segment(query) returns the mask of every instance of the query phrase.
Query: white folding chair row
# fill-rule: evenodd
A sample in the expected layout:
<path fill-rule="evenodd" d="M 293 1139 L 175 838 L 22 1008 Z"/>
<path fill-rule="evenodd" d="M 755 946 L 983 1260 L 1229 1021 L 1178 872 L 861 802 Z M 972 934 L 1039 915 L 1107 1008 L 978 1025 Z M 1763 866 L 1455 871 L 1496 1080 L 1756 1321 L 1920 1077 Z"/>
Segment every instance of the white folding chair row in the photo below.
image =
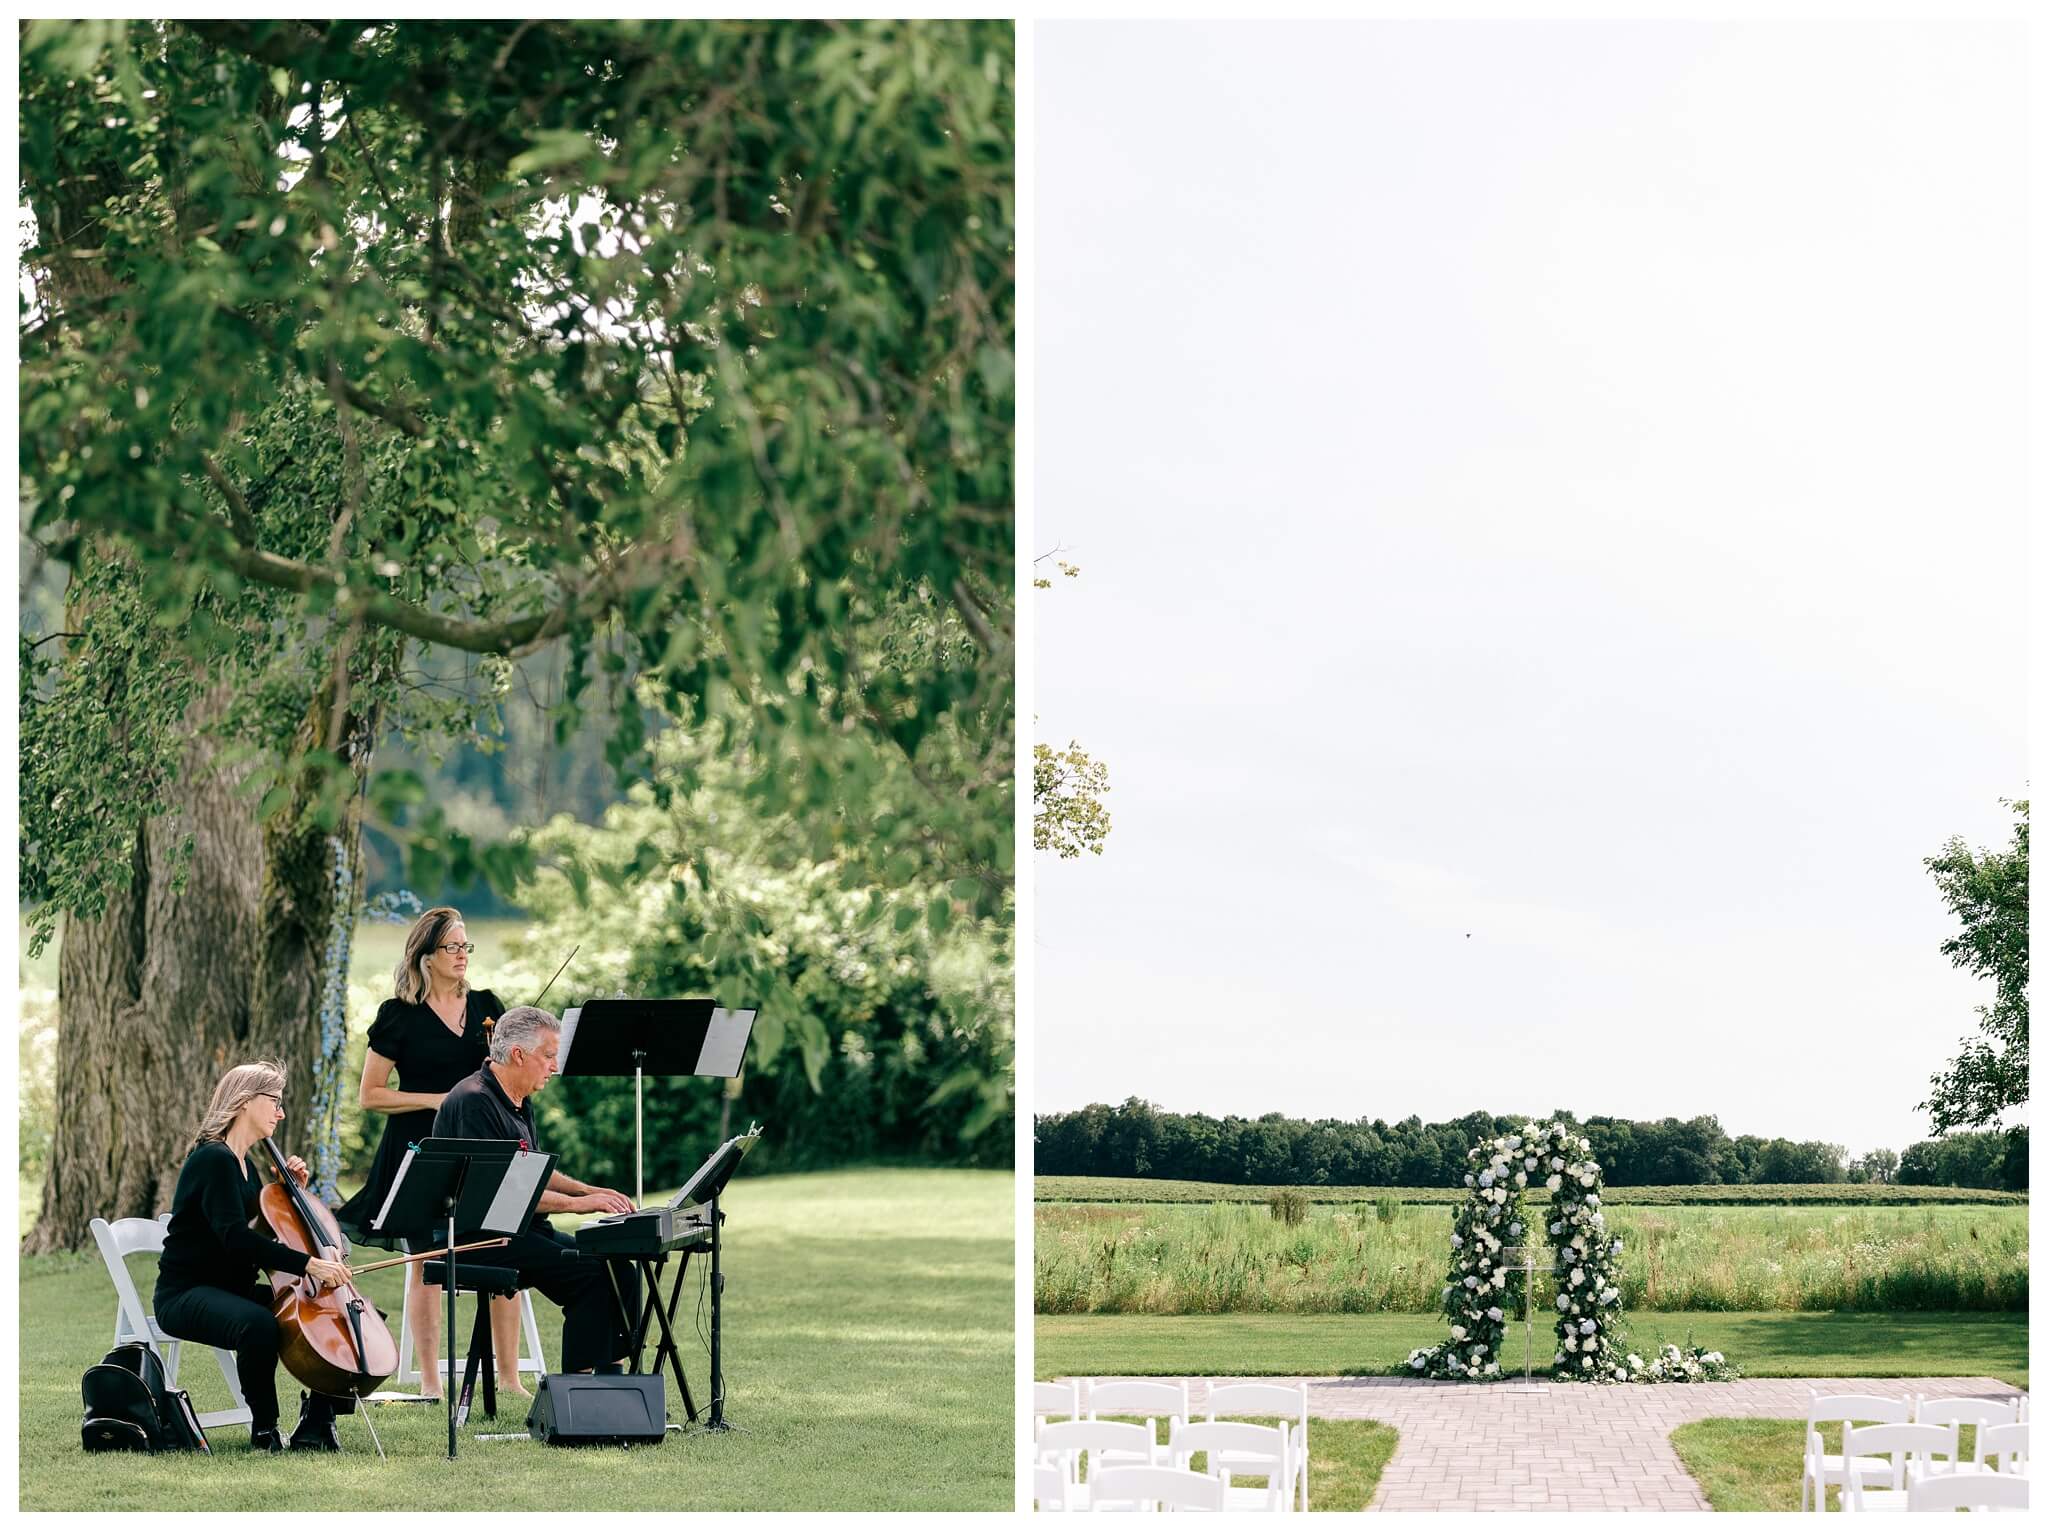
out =
<path fill-rule="evenodd" d="M 1054 1468 L 1059 1476 L 1059 1498 L 1065 1510 L 1090 1509 L 1094 1484 L 1106 1470 L 1121 1466 L 1149 1467 L 1171 1465 L 1149 1425 L 1117 1421 L 1081 1419 L 1047 1423 L 1039 1429 L 1034 1445 L 1036 1463 Z"/>
<path fill-rule="evenodd" d="M 2026 1447 L 2024 1396 L 2012 1402 L 1978 1398 L 1922 1399 L 1915 1411 L 1915 1423 L 1969 1425 L 1975 1428 L 1971 1457 L 1957 1461 L 1950 1470 L 1963 1474 L 2022 1471 Z M 1989 1461 L 1994 1455 L 2003 1459 L 1999 1467 L 1993 1467 Z M 1995 1450 L 1989 1444 L 1994 1438 L 2004 1443 Z M 2018 1435 L 2001 1435 L 1997 1432 L 2018 1430 Z"/>
<path fill-rule="evenodd" d="M 1945 1424 L 1884 1424 L 1844 1427 L 1844 1456 L 1857 1462 L 1857 1469 L 1849 1474 L 1842 1496 L 1843 1510 L 1855 1512 L 1902 1511 L 1907 1508 L 1907 1488 L 1928 1477 L 1952 1474 L 1958 1459 L 1959 1426 L 1953 1422 Z M 1883 1469 L 1873 1473 L 1864 1467 L 1863 1458 L 1881 1457 Z"/>
<path fill-rule="evenodd" d="M 1274 1419 L 1288 1435 L 1293 1478 L 1288 1493 L 1294 1507 L 1305 1513 L 1308 1509 L 1308 1395 L 1306 1383 L 1291 1387 L 1267 1383 L 1212 1383 L 1204 1399 L 1207 1418 L 1213 1422 L 1225 1417 L 1236 1419 Z M 1226 1451 L 1222 1464 L 1234 1471 L 1244 1471 Z"/>
<path fill-rule="evenodd" d="M 1033 1385 L 1034 1436 L 1050 1420 L 1069 1420 L 1079 1417 L 1079 1388 L 1075 1382 L 1050 1382 L 1036 1381 Z"/>
<path fill-rule="evenodd" d="M 1952 1512 L 1958 1510 L 2027 1510 L 2030 1506 L 2030 1479 L 2017 1474 L 1995 1472 L 1979 1474 L 1954 1474 L 1924 1478 L 1908 1487 L 1905 1509 L 1916 1512 Z"/>
<path fill-rule="evenodd" d="M 1219 1511 L 1230 1507 L 1227 1486 L 1222 1479 L 1175 1467 L 1109 1467 L 1100 1474 L 1091 1508 L 1095 1510 L 1143 1511 L 1158 1510 L 1195 1511 Z"/>
<path fill-rule="evenodd" d="M 1207 1476 L 1215 1477 L 1223 1488 L 1223 1508 L 1285 1512 L 1292 1505 L 1294 1481 L 1293 1446 L 1286 1425 L 1267 1426 L 1237 1421 L 1197 1421 L 1175 1427 L 1170 1444 L 1171 1465 L 1191 1471 L 1196 1454 L 1204 1457 Z M 1265 1488 L 1237 1487 L 1232 1480 L 1250 1475 L 1266 1479 Z"/>

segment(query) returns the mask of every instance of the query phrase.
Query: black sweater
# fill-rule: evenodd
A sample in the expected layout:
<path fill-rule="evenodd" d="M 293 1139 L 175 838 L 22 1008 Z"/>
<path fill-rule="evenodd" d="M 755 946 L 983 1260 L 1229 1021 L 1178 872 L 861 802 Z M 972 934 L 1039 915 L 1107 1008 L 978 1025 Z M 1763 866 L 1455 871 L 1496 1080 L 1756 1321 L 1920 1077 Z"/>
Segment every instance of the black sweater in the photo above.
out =
<path fill-rule="evenodd" d="M 181 1168 L 158 1272 L 158 1288 L 171 1289 L 211 1286 L 245 1294 L 258 1284 L 260 1270 L 286 1271 L 297 1276 L 305 1272 L 308 1258 L 249 1226 L 259 1215 L 259 1184 L 253 1164 L 244 1166 L 224 1141 L 210 1141 L 194 1148 Z"/>

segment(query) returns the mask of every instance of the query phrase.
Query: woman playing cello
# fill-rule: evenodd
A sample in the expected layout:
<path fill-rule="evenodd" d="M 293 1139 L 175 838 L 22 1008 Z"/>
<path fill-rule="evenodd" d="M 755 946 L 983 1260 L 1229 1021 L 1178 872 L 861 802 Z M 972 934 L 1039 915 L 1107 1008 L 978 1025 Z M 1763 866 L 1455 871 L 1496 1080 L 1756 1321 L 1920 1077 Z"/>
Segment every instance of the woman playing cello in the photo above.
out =
<path fill-rule="evenodd" d="M 284 1069 L 261 1061 L 231 1068 L 217 1084 L 177 1183 L 154 1296 L 155 1317 L 167 1336 L 234 1350 L 243 1397 L 251 1412 L 251 1446 L 256 1450 L 281 1451 L 276 1381 L 280 1336 L 269 1287 L 260 1284 L 259 1271 L 282 1271 L 310 1277 L 322 1289 L 344 1283 L 350 1274 L 339 1249 L 329 1248 L 325 1257 L 307 1256 L 273 1239 L 258 1219 L 260 1191 L 250 1152 L 283 1122 Z M 293 1450 L 338 1450 L 334 1424 L 336 1399 L 304 1393 L 300 1417 L 289 1444 Z M 287 1169 L 303 1186 L 309 1174 L 302 1159 L 289 1158 Z"/>

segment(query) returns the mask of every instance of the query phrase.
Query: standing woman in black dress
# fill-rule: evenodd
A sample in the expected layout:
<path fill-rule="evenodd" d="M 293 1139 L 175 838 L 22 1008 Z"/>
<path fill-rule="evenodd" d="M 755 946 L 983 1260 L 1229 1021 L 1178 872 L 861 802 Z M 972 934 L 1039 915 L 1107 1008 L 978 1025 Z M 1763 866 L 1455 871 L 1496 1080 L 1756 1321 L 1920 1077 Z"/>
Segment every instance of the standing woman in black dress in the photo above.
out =
<path fill-rule="evenodd" d="M 472 947 L 458 909 L 439 906 L 421 915 L 409 932 L 403 955 L 394 972 L 395 996 L 382 1003 L 370 1030 L 358 1101 L 364 1109 L 388 1114 L 383 1136 L 365 1186 L 338 1211 L 337 1220 L 352 1234 L 370 1242 L 391 1243 L 368 1227 L 381 1209 L 409 1145 L 431 1136 L 435 1111 L 448 1088 L 480 1069 L 489 1048 L 488 1030 L 503 1009 L 493 992 L 470 988 L 467 976 Z M 422 1263 L 406 1266 L 405 1304 L 424 1396 L 440 1397 L 441 1288 L 421 1282 Z M 519 1301 L 515 1297 L 492 1300 L 491 1319 L 500 1390 L 527 1397 L 519 1378 Z M 395 1068 L 401 1088 L 389 1084 Z"/>
<path fill-rule="evenodd" d="M 275 1063 L 250 1063 L 231 1068 L 218 1082 L 176 1185 L 153 1298 L 154 1317 L 168 1336 L 235 1350 L 242 1395 L 251 1413 L 251 1446 L 256 1450 L 281 1451 L 276 1373 L 281 1339 L 269 1288 L 260 1285 L 260 1270 L 309 1275 L 323 1289 L 348 1279 L 348 1270 L 335 1249 L 325 1258 L 307 1256 L 273 1239 L 259 1212 L 259 1181 L 248 1154 L 284 1120 L 285 1071 Z M 308 1393 L 291 1441 L 292 1449 L 335 1450 L 335 1399 Z M 288 1170 L 303 1186 L 309 1177 L 305 1163 L 295 1155 L 286 1161 Z"/>

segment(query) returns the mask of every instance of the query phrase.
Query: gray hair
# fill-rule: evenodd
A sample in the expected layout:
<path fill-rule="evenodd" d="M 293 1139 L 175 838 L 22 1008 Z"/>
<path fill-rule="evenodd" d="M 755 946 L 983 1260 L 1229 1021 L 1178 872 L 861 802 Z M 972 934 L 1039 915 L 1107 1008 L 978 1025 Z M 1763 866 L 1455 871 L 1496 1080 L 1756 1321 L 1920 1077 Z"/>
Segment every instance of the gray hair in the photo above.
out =
<path fill-rule="evenodd" d="M 560 1032 L 560 1023 L 555 1015 L 539 1007 L 527 1005 L 512 1008 L 499 1017 L 491 1032 L 489 1057 L 492 1062 L 501 1063 L 508 1062 L 511 1049 L 517 1047 L 532 1053 L 541 1034 L 546 1031 Z"/>
<path fill-rule="evenodd" d="M 286 1072 L 281 1064 L 269 1060 L 238 1065 L 228 1070 L 217 1083 L 195 1136 L 193 1146 L 224 1139 L 227 1131 L 248 1101 L 262 1094 L 282 1094 L 286 1085 Z"/>

